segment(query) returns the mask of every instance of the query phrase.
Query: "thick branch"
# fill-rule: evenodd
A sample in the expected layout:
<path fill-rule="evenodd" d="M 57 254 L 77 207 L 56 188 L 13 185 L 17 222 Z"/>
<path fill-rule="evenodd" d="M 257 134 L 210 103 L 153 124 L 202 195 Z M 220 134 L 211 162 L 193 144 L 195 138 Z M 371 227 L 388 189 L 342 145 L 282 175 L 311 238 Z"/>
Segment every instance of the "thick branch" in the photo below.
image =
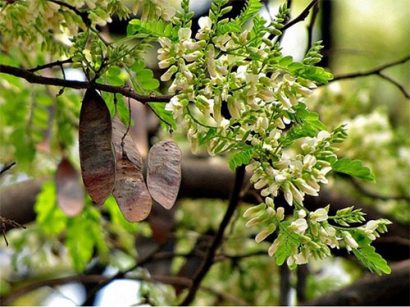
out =
<path fill-rule="evenodd" d="M 128 87 L 121 87 L 98 83 L 92 84 L 91 82 L 83 81 L 66 80 L 57 78 L 52 78 L 40 76 L 33 73 L 27 70 L 19 68 L 6 65 L 0 65 L 0 73 L 11 75 L 24 79 L 30 83 L 58 86 L 67 88 L 80 89 L 86 89 L 92 87 L 94 87 L 99 90 L 112 93 L 118 93 L 123 95 L 123 96 L 132 98 L 144 104 L 148 102 L 167 102 L 173 97 L 168 95 L 159 96 L 155 95 L 144 96 L 137 93 L 132 89 Z"/>
<path fill-rule="evenodd" d="M 393 266 L 391 275 L 385 275 L 380 277 L 376 277 L 373 275 L 369 275 L 362 279 L 345 288 L 318 298 L 305 304 L 307 305 L 342 306 L 379 305 L 383 306 L 409 306 L 410 302 L 409 292 L 410 284 L 410 260 L 406 260 Z"/>
<path fill-rule="evenodd" d="M 198 272 L 194 277 L 193 282 L 188 294 L 181 304 L 182 306 L 186 306 L 190 304 L 194 299 L 201 283 L 203 279 L 213 264 L 216 251 L 220 245 L 223 239 L 224 233 L 239 203 L 240 195 L 245 176 L 245 166 L 241 166 L 237 168 L 236 173 L 234 186 L 227 210 L 220 225 L 217 233 L 215 236 L 206 256 Z"/>

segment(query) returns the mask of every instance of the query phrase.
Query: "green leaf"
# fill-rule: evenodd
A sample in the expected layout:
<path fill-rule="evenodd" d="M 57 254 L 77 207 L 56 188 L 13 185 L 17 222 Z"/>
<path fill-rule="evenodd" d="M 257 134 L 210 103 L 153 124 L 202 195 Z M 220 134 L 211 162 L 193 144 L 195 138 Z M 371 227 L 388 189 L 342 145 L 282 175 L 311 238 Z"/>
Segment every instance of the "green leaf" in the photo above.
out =
<path fill-rule="evenodd" d="M 358 249 L 353 249 L 353 253 L 360 262 L 371 271 L 379 275 L 386 274 L 391 274 L 391 269 L 385 259 L 381 255 L 377 253 L 374 247 L 369 244 L 366 245 L 360 245 Z"/>
<path fill-rule="evenodd" d="M 299 138 L 306 137 L 315 137 L 319 131 L 326 130 L 326 126 L 320 121 L 318 113 L 307 110 L 306 105 L 302 103 L 300 103 L 293 108 L 297 112 L 293 113 L 289 113 L 288 115 L 295 123 L 289 130 L 286 134 L 285 138 L 282 140 L 282 144 L 285 146 L 289 145 L 295 140 Z"/>
<path fill-rule="evenodd" d="M 289 256 L 293 255 L 295 251 L 298 247 L 300 243 L 298 236 L 294 232 L 290 232 L 288 229 L 290 223 L 286 221 L 280 224 L 280 230 L 278 238 L 275 240 L 279 240 L 279 244 L 276 251 L 275 256 L 277 265 L 282 265 Z"/>
<path fill-rule="evenodd" d="M 177 39 L 177 29 L 172 26 L 172 24 L 168 23 L 163 20 L 159 20 L 155 21 L 155 20 L 142 21 L 138 19 L 132 19 L 129 23 L 127 27 L 127 34 L 128 36 L 137 34 L 141 34 L 141 37 L 147 36 L 160 37 L 167 37 L 171 39 Z"/>
<path fill-rule="evenodd" d="M 148 105 L 161 121 L 170 127 L 174 130 L 176 130 L 176 123 L 174 118 L 173 117 L 172 112 L 165 110 L 165 103 L 149 102 Z"/>
<path fill-rule="evenodd" d="M 253 153 L 253 148 L 250 148 L 243 151 L 236 153 L 230 157 L 229 162 L 229 166 L 231 170 L 235 170 L 238 167 L 242 165 L 246 165 L 249 164 L 250 160 L 252 159 Z"/>
<path fill-rule="evenodd" d="M 230 32 L 237 32 L 235 33 L 241 32 L 243 25 L 252 18 L 256 16 L 259 12 L 263 5 L 259 0 L 247 0 L 245 7 L 242 11 L 239 16 L 232 20 L 226 23 L 222 23 L 218 24 L 217 29 L 218 34 L 224 34 Z"/>
<path fill-rule="evenodd" d="M 67 218 L 61 209 L 57 206 L 56 195 L 56 188 L 54 182 L 49 181 L 44 184 L 40 193 L 38 194 L 34 209 L 36 213 L 36 221 L 40 228 L 45 234 L 49 235 L 53 235 L 61 233 L 65 229 L 67 221 Z"/>
<path fill-rule="evenodd" d="M 360 160 L 352 160 L 348 158 L 343 158 L 336 161 L 336 162 L 332 164 L 332 169 L 337 172 L 347 174 L 351 176 L 357 177 L 364 180 L 369 181 L 375 181 L 375 177 L 371 170 L 367 167 L 364 166 Z"/>
<path fill-rule="evenodd" d="M 74 268 L 77 272 L 83 271 L 86 266 L 91 258 L 93 253 L 95 242 L 94 237 L 90 231 L 90 220 L 81 215 L 77 217 L 69 220 L 67 232 L 67 239 L 66 243 L 68 250 L 73 262 Z"/>

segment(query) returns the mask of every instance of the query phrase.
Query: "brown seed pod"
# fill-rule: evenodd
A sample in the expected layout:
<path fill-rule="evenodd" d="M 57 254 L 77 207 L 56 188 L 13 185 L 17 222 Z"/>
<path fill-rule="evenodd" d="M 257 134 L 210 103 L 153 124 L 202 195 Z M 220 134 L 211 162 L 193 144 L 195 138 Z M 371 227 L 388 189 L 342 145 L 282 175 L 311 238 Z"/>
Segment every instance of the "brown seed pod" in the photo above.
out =
<path fill-rule="evenodd" d="M 172 208 L 175 203 L 178 193 L 181 181 L 181 152 L 177 145 L 172 141 L 163 141 L 156 144 L 150 149 L 148 157 L 147 186 L 152 198 L 162 206 L 167 209 Z"/>
<path fill-rule="evenodd" d="M 152 207 L 152 200 L 145 183 L 143 176 L 143 161 L 132 138 L 129 133 L 123 138 L 127 130 L 121 121 L 116 116 L 113 120 L 113 140 L 116 156 L 116 179 L 113 194 L 119 206 L 121 211 L 126 219 L 131 222 L 135 222 L 143 220 L 149 215 Z M 124 141 L 124 147 L 121 146 L 122 140 Z"/>
<path fill-rule="evenodd" d="M 94 203 L 98 204 L 102 204 L 111 193 L 114 185 L 115 175 L 115 160 L 111 142 L 112 132 L 111 120 L 109 111 L 104 101 L 94 89 L 88 89 L 84 97 L 80 113 L 79 134 L 79 144 L 81 171 L 84 184 L 87 191 Z"/>
<path fill-rule="evenodd" d="M 56 175 L 57 193 L 58 205 L 67 216 L 75 216 L 81 213 L 84 207 L 84 193 L 82 187 L 80 175 L 70 162 L 70 161 L 63 157 L 57 168 Z"/>

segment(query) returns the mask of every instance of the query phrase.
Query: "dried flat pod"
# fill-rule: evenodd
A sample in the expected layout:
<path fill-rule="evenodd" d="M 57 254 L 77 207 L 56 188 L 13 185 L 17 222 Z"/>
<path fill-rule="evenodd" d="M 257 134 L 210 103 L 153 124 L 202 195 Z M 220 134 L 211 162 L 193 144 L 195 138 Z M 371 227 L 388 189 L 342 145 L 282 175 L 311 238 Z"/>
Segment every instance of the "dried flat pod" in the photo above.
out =
<path fill-rule="evenodd" d="M 58 205 L 67 216 L 75 216 L 81 213 L 84 207 L 84 193 L 82 187 L 80 175 L 77 171 L 72 165 L 69 160 L 63 158 L 59 164 L 57 168 L 56 175 L 57 193 Z"/>
<path fill-rule="evenodd" d="M 112 134 L 112 128 L 110 114 L 108 109 L 104 101 L 94 89 L 88 89 L 83 100 L 80 113 L 79 134 L 79 142 L 81 171 L 84 184 L 87 191 L 94 203 L 98 204 L 102 204 L 111 193 L 114 185 L 115 175 L 115 159 L 111 144 Z"/>
<path fill-rule="evenodd" d="M 148 157 L 147 186 L 152 198 L 162 206 L 167 209 L 172 208 L 175 203 L 178 193 L 181 181 L 181 152 L 177 145 L 172 141 L 163 141 L 156 144 L 150 149 Z"/>
<path fill-rule="evenodd" d="M 127 130 L 121 121 L 116 116 L 113 120 L 113 142 L 116 155 L 116 176 L 113 194 L 119 206 L 121 211 L 126 219 L 131 222 L 135 222 L 143 220 L 149 215 L 152 207 L 152 200 L 145 183 L 143 176 L 143 160 L 137 149 L 133 140 L 129 133 L 124 136 Z M 124 147 L 120 146 L 124 138 Z"/>
<path fill-rule="evenodd" d="M 124 140 L 124 149 L 130 161 L 131 161 L 137 165 L 142 169 L 143 163 L 142 157 L 138 150 L 135 142 L 131 135 L 130 131 L 127 132 L 127 128 L 121 121 L 116 115 L 112 120 L 112 141 L 114 148 L 116 160 L 122 159 L 122 148 L 121 144 Z M 125 133 L 126 135 L 124 139 Z"/>

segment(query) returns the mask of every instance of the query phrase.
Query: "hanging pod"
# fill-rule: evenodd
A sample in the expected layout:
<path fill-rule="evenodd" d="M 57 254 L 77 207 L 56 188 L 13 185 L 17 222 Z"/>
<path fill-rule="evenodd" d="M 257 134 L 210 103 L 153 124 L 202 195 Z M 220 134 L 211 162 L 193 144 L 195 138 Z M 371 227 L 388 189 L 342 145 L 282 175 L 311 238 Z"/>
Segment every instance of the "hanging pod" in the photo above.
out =
<path fill-rule="evenodd" d="M 104 101 L 95 89 L 88 89 L 84 97 L 80 113 L 79 132 L 79 145 L 81 172 L 84 185 L 93 202 L 97 204 L 102 204 L 111 193 L 113 189 L 115 177 L 115 159 L 112 147 L 112 125 L 109 111 Z"/>
<path fill-rule="evenodd" d="M 150 149 L 148 157 L 147 184 L 149 192 L 154 200 L 167 209 L 171 209 L 175 203 L 181 183 L 181 152 L 177 145 L 172 141 L 162 141 L 156 144 Z"/>
<path fill-rule="evenodd" d="M 72 217 L 80 214 L 84 207 L 84 193 L 82 188 L 80 175 L 67 158 L 63 158 L 59 164 L 57 168 L 56 174 L 55 178 L 57 187 L 57 195 L 58 205 L 66 215 Z"/>
<path fill-rule="evenodd" d="M 152 199 L 149 193 L 143 177 L 143 161 L 141 156 L 137 149 L 136 144 L 124 125 L 117 117 L 114 117 L 112 122 L 113 134 L 113 143 L 115 151 L 116 161 L 116 175 L 113 193 L 121 211 L 126 219 L 131 222 L 135 222 L 143 220 L 149 215 L 152 207 Z"/>

